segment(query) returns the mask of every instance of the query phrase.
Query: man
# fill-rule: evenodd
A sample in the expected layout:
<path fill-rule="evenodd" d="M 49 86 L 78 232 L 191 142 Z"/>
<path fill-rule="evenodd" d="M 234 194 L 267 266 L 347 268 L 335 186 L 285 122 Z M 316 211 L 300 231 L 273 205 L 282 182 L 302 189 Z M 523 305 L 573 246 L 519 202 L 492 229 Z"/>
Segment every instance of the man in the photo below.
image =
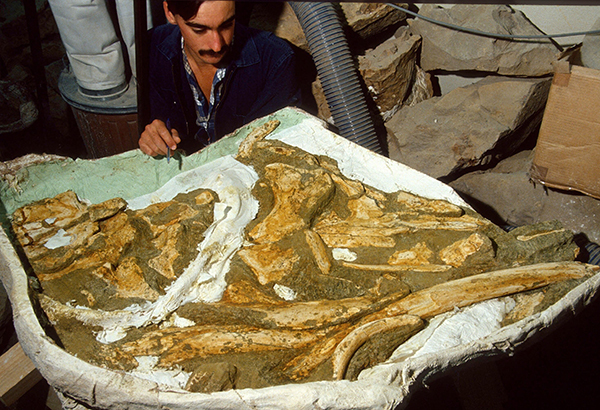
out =
<path fill-rule="evenodd" d="M 296 58 L 292 49 L 286 42 L 272 34 L 246 27 L 235 21 L 235 1 L 186 1 L 168 0 L 162 2 L 168 24 L 157 27 L 152 32 L 149 55 L 150 67 L 150 114 L 152 122 L 146 126 L 139 140 L 140 149 L 150 156 L 167 155 L 167 149 L 181 149 L 189 153 L 196 151 L 255 119 L 290 105 L 301 105 L 301 88 L 297 77 Z"/>

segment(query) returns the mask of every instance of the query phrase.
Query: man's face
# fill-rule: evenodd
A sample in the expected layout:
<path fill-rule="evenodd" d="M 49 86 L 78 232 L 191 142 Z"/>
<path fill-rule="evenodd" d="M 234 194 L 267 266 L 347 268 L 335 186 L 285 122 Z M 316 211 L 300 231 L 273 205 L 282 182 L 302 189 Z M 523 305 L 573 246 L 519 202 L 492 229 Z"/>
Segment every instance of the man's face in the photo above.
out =
<path fill-rule="evenodd" d="M 182 16 L 171 14 L 165 6 L 165 11 L 168 21 L 179 26 L 184 40 L 184 47 L 189 58 L 193 59 L 198 65 L 219 65 L 229 50 L 233 42 L 235 21 L 235 1 L 205 1 L 200 6 L 196 15 L 189 20 L 183 20 Z"/>

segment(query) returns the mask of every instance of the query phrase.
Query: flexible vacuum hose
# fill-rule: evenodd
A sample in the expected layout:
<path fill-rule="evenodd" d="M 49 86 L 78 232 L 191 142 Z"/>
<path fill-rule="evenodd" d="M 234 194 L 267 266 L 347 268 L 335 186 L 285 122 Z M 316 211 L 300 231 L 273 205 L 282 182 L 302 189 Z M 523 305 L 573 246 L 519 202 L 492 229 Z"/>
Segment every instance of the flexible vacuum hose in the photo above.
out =
<path fill-rule="evenodd" d="M 338 128 L 342 136 L 358 144 L 379 154 L 384 153 L 376 133 L 359 80 L 358 74 L 340 21 L 334 6 L 329 2 L 290 2 L 304 32 L 323 87 L 324 93 L 332 114 L 334 123 Z"/>

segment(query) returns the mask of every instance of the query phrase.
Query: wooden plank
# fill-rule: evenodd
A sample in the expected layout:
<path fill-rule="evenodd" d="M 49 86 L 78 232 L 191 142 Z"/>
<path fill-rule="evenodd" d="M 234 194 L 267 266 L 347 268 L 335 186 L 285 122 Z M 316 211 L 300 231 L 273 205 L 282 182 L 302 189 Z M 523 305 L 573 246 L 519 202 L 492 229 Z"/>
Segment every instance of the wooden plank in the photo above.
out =
<path fill-rule="evenodd" d="M 14 403 L 42 379 L 41 375 L 32 362 L 24 353 L 19 343 L 18 342 L 0 357 L 0 387 L 0 402 L 8 407 Z"/>

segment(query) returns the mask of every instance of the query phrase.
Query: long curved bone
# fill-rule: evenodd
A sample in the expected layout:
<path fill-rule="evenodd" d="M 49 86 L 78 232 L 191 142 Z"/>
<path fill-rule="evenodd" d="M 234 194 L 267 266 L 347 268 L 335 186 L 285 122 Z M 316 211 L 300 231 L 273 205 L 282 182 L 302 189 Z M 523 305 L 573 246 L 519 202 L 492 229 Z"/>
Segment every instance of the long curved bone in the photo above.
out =
<path fill-rule="evenodd" d="M 570 279 L 578 279 L 589 276 L 598 271 L 600 267 L 573 262 L 554 262 L 537 264 L 490 272 L 471 276 L 443 283 L 414 293 L 386 307 L 381 312 L 375 313 L 390 317 L 403 314 L 417 315 L 425 319 L 441 314 L 457 307 L 461 308 L 482 301 L 511 294 L 539 288 L 554 283 Z"/>
<path fill-rule="evenodd" d="M 260 329 L 247 326 L 229 327 L 196 326 L 191 328 L 181 329 L 177 332 L 169 332 L 158 341 L 152 337 L 146 337 L 123 345 L 120 349 L 123 353 L 135 356 L 152 355 L 161 355 L 159 365 L 170 366 L 193 358 L 232 353 L 257 352 L 297 348 L 302 348 L 317 341 L 325 336 L 325 331 L 306 330 L 302 331 L 275 329 Z"/>
<path fill-rule="evenodd" d="M 406 296 L 409 292 L 408 287 L 405 291 L 401 291 L 376 301 L 371 297 L 360 297 L 335 300 L 326 300 L 290 303 L 280 307 L 264 306 L 253 306 L 248 309 L 261 314 L 263 323 L 269 327 L 296 329 L 318 329 L 323 327 L 332 326 L 348 322 L 362 316 L 367 315 Z"/>
<path fill-rule="evenodd" d="M 410 294 L 406 297 L 362 318 L 355 326 L 340 328 L 337 335 L 332 336 L 341 341 L 351 332 L 361 326 L 384 318 L 405 315 L 412 315 L 427 319 L 442 313 L 483 301 L 543 287 L 550 284 L 572 279 L 579 279 L 591 276 L 600 271 L 600 267 L 573 262 L 558 262 L 532 265 L 480 274 L 447 282 Z M 285 367 L 292 378 L 298 380 L 307 376 L 311 371 L 331 357 L 335 349 L 327 339 L 323 341 L 313 348 L 310 353 L 311 357 L 304 356 L 296 358 Z"/>
<path fill-rule="evenodd" d="M 419 331 L 424 327 L 424 322 L 420 317 L 412 315 L 402 315 L 394 317 L 381 319 L 368 323 L 357 328 L 352 331 L 338 344 L 333 353 L 331 358 L 333 366 L 333 380 L 339 380 L 343 379 L 350 360 L 359 348 L 368 340 L 377 334 L 393 330 L 404 332 L 407 338 Z"/>

